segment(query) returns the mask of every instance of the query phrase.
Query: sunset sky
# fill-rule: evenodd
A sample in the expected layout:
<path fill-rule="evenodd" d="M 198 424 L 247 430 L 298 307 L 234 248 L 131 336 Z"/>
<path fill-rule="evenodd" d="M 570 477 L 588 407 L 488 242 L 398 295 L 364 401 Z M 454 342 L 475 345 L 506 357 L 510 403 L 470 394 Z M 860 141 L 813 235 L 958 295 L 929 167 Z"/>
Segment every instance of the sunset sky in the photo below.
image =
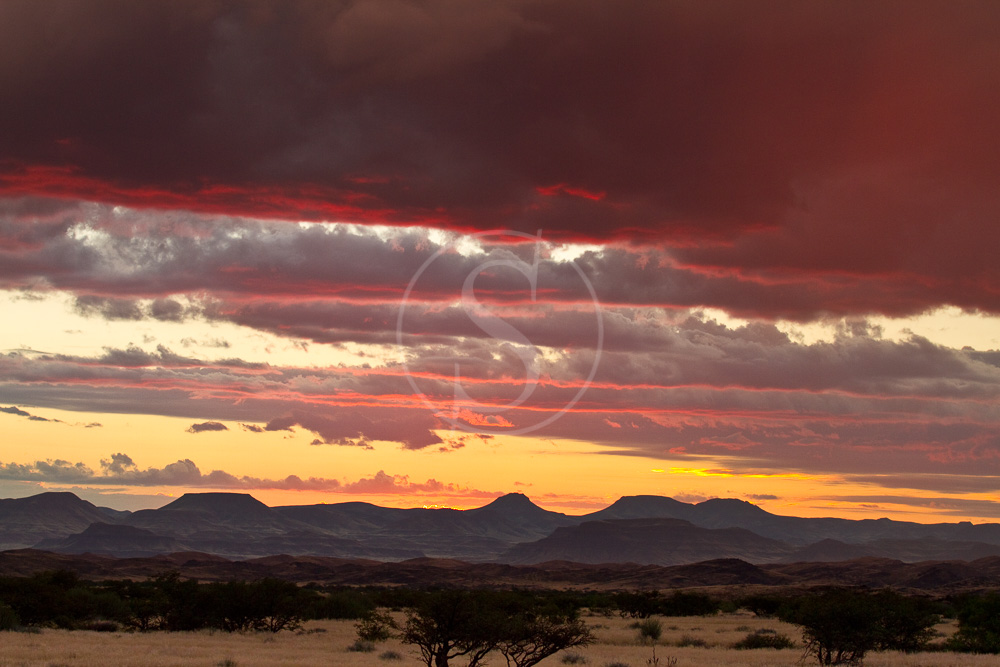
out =
<path fill-rule="evenodd" d="M 477 507 L 504 493 L 523 492 L 544 508 L 577 514 L 600 509 L 623 495 L 658 494 L 692 502 L 714 497 L 742 498 L 777 514 L 942 521 L 1000 521 L 1000 6 L 997 2 L 534 0 L 3 1 L 0 5 L 0 466 L 0 498 L 66 489 L 98 504 L 124 509 L 160 506 L 187 491 L 247 492 L 271 506 L 361 500 L 383 505 Z"/>

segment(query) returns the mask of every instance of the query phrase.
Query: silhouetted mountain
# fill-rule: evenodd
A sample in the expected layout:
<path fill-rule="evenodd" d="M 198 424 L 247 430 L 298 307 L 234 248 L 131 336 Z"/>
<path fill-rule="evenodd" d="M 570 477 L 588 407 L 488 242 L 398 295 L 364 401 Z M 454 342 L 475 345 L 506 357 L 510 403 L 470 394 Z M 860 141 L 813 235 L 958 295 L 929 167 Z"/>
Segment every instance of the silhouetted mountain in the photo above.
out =
<path fill-rule="evenodd" d="M 82 531 L 93 523 L 114 521 L 108 515 L 92 504 L 68 492 L 45 492 L 31 497 L 16 499 L 0 499 L 0 549 L 21 548 L 31 546 L 44 539 L 65 537 Z"/>
<path fill-rule="evenodd" d="M 359 502 L 270 508 L 245 493 L 189 493 L 161 508 L 128 513 L 99 508 L 69 493 L 47 493 L 23 499 L 0 500 L 0 548 L 38 546 L 66 551 L 86 550 L 100 553 L 129 554 L 185 549 L 242 559 L 279 554 L 393 561 L 423 557 L 460 559 L 471 562 L 563 560 L 591 562 L 620 560 L 663 564 L 736 557 L 758 563 L 801 561 L 817 563 L 863 557 L 912 562 L 924 560 L 972 560 L 1000 554 L 1000 525 L 963 523 L 926 525 L 885 519 L 856 521 L 832 518 L 804 518 L 773 515 L 751 503 L 732 499 L 712 499 L 694 505 L 659 496 L 626 496 L 604 509 L 585 516 L 570 516 L 540 508 L 520 492 L 506 495 L 473 510 L 386 508 Z"/>
<path fill-rule="evenodd" d="M 317 554 L 350 558 L 364 557 L 395 560 L 421 555 L 421 551 L 396 543 L 381 545 L 346 537 L 299 520 L 265 505 L 248 494 L 228 493 L 189 493 L 159 509 L 134 512 L 124 521 L 127 525 L 141 527 L 161 536 L 179 539 L 192 550 L 238 557 L 250 557 L 284 553 L 300 555 Z"/>
<path fill-rule="evenodd" d="M 62 553 L 87 553 L 128 557 L 145 557 L 159 554 L 184 551 L 187 547 L 175 539 L 161 536 L 144 529 L 126 525 L 115 525 L 103 523 L 93 523 L 82 532 L 63 538 L 52 538 L 40 541 L 35 548 Z"/>
<path fill-rule="evenodd" d="M 585 515 L 586 520 L 638 519 L 651 518 L 675 518 L 688 520 L 692 514 L 694 506 L 668 497 L 648 495 L 624 496 L 605 509 Z"/>
<path fill-rule="evenodd" d="M 348 503 L 274 508 L 277 513 L 338 536 L 360 540 L 371 547 L 383 550 L 403 545 L 417 553 L 432 557 L 449 557 L 480 561 L 494 559 L 513 544 L 545 537 L 557 527 L 575 524 L 579 519 L 540 508 L 523 495 L 514 493 L 503 496 L 480 508 L 468 510 L 414 508 L 410 509 L 383 508 L 365 503 Z"/>
<path fill-rule="evenodd" d="M 954 560 L 971 561 L 992 556 L 1000 556 L 1000 546 L 978 542 L 954 541 L 928 538 L 917 540 L 876 540 L 862 544 L 849 544 L 835 540 L 824 540 L 794 551 L 784 559 L 788 562 L 830 562 L 850 560 L 865 557 L 888 558 L 909 562 L 916 562 L 938 560 Z"/>
<path fill-rule="evenodd" d="M 133 513 L 128 510 L 116 510 L 112 508 L 101 506 L 97 506 L 97 509 L 104 513 L 112 520 L 118 522 L 124 519 Z"/>
<path fill-rule="evenodd" d="M 629 519 L 625 520 L 589 521 L 576 526 L 560 528 L 547 537 L 535 542 L 519 544 L 503 554 L 501 560 L 512 563 L 527 564 L 558 560 L 592 563 L 627 563 L 671 565 L 718 559 L 737 558 L 752 562 L 769 562 L 778 560 L 792 551 L 786 544 L 765 538 L 740 528 L 705 529 L 679 519 Z"/>

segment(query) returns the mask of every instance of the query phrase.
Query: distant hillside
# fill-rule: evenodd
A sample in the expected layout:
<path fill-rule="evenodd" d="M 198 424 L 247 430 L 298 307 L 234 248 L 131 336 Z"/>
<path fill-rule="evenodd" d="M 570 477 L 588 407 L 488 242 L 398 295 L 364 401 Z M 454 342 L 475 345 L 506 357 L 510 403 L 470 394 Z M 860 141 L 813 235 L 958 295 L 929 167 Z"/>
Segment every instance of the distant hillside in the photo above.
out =
<path fill-rule="evenodd" d="M 787 544 L 766 538 L 740 528 L 706 529 L 678 519 L 624 519 L 622 520 L 588 521 L 576 526 L 559 528 L 549 536 L 535 542 L 519 544 L 503 554 L 500 560 L 511 563 L 528 564 L 559 560 L 586 563 L 629 563 L 663 565 L 675 565 L 716 559 L 737 558 L 752 562 L 771 562 L 779 560 L 792 551 Z"/>
<path fill-rule="evenodd" d="M 114 519 L 97 507 L 69 492 L 46 492 L 31 497 L 16 499 L 0 499 L 0 549 L 11 549 L 29 547 L 44 539 L 64 537 L 84 530 L 93 523 L 114 521 Z"/>
<path fill-rule="evenodd" d="M 48 538 L 38 543 L 35 548 L 63 553 L 110 555 L 125 557 L 145 557 L 160 554 L 185 551 L 187 546 L 175 539 L 158 535 L 144 529 L 125 525 L 113 525 L 102 523 L 93 523 L 82 532 L 62 538 Z"/>
<path fill-rule="evenodd" d="M 269 507 L 249 495 L 238 493 L 189 493 L 158 509 L 127 513 L 100 508 L 69 493 L 44 493 L 28 498 L 0 501 L 0 549 L 36 547 L 67 553 L 83 552 L 129 556 L 187 550 L 245 559 L 279 554 L 388 561 L 422 558 L 455 559 L 469 562 L 536 563 L 554 560 L 585 563 L 627 562 L 666 565 L 735 558 L 755 563 L 837 561 L 867 557 L 911 562 L 931 560 L 968 561 L 1000 555 L 1000 524 L 921 524 L 883 519 L 857 521 L 833 518 L 804 518 L 774 515 L 748 502 L 732 499 L 714 499 L 695 504 L 657 496 L 626 496 L 604 509 L 584 516 L 572 516 L 539 508 L 525 494 L 508 494 L 474 510 L 388 508 L 357 502 L 297 506 Z"/>

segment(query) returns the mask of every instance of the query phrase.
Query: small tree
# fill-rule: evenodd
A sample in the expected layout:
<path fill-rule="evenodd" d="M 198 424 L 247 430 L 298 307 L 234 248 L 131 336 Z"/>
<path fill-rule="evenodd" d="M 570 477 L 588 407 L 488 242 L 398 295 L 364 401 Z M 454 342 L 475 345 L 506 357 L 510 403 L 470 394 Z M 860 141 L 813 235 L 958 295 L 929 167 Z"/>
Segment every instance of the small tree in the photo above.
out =
<path fill-rule="evenodd" d="M 392 635 L 394 630 L 398 629 L 398 625 L 391 615 L 382 611 L 374 610 L 365 614 L 355 626 L 357 632 L 357 636 L 360 641 L 377 642 L 388 640 Z"/>
<path fill-rule="evenodd" d="M 561 650 L 579 646 L 586 646 L 593 642 L 593 635 L 583 622 L 577 618 L 550 616 L 533 616 L 531 612 L 523 610 L 501 629 L 503 636 L 498 643 L 498 649 L 505 657 L 508 667 L 531 667 Z"/>
<path fill-rule="evenodd" d="M 482 592 L 441 591 L 429 594 L 414 608 L 409 610 L 401 638 L 403 643 L 417 646 L 420 651 L 422 660 L 427 667 L 448 667 L 450 660 L 459 657 L 468 657 L 467 667 L 477 667 L 489 652 L 496 648 L 498 640 L 495 627 L 500 620 Z"/>
<path fill-rule="evenodd" d="M 806 654 L 814 655 L 820 665 L 860 665 L 866 653 L 876 648 L 878 640 L 878 613 L 871 596 L 847 590 L 837 590 L 805 598 L 787 620 L 803 626 L 803 633 L 806 644 Z"/>
<path fill-rule="evenodd" d="M 959 625 L 958 632 L 948 642 L 948 647 L 958 651 L 981 653 L 1000 654 L 1000 596 L 996 592 L 987 595 L 968 598 L 963 602 L 957 614 Z"/>
<path fill-rule="evenodd" d="M 873 600 L 878 613 L 878 635 L 876 645 L 876 650 L 894 650 L 909 653 L 923 650 L 933 635 L 933 626 L 941 620 L 934 604 L 927 599 L 902 595 L 893 591 L 885 590 L 875 595 Z"/>

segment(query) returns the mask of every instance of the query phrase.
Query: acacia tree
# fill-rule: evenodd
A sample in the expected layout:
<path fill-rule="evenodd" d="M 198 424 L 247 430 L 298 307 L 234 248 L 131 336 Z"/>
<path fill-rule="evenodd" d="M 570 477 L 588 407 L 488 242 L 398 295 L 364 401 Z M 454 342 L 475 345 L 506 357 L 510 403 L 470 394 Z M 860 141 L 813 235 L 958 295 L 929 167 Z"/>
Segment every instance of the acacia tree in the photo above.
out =
<path fill-rule="evenodd" d="M 551 616 L 533 616 L 529 614 L 522 614 L 511 618 L 503 630 L 504 638 L 498 643 L 498 649 L 504 656 L 509 667 L 532 667 L 548 657 L 563 649 L 587 645 L 593 642 L 593 636 L 582 620 L 575 618 Z"/>
<path fill-rule="evenodd" d="M 846 590 L 835 590 L 805 598 L 794 612 L 791 618 L 784 619 L 803 626 L 803 633 L 807 644 L 806 653 L 815 655 L 820 665 L 860 665 L 866 653 L 876 648 L 878 637 L 877 609 L 868 595 Z"/>
<path fill-rule="evenodd" d="M 782 619 L 801 625 L 807 645 L 807 653 L 816 657 L 820 665 L 860 665 L 868 651 L 895 650 L 910 652 L 922 649 L 930 639 L 933 625 L 940 619 L 932 604 L 926 600 L 906 597 L 891 591 L 883 591 L 873 595 L 863 592 L 841 589 L 806 597 Z"/>
<path fill-rule="evenodd" d="M 467 667 L 476 667 L 481 664 L 486 655 L 497 646 L 498 638 L 494 630 L 496 624 L 495 609 L 488 604 L 482 592 L 442 591 L 428 594 L 421 603 L 407 612 L 407 619 L 401 637 L 403 643 L 417 646 L 427 667 L 448 667 L 450 660 L 460 657 L 468 657 Z"/>
<path fill-rule="evenodd" d="M 478 591 L 444 591 L 430 594 L 418 605 L 410 610 L 401 638 L 404 643 L 417 645 L 426 667 L 448 667 L 450 660 L 464 657 L 467 667 L 480 666 L 488 654 L 495 651 L 503 654 L 509 667 L 531 667 L 562 649 L 589 644 L 594 640 L 587 626 L 574 615 L 552 609 L 543 609 L 537 600 L 521 594 Z"/>

